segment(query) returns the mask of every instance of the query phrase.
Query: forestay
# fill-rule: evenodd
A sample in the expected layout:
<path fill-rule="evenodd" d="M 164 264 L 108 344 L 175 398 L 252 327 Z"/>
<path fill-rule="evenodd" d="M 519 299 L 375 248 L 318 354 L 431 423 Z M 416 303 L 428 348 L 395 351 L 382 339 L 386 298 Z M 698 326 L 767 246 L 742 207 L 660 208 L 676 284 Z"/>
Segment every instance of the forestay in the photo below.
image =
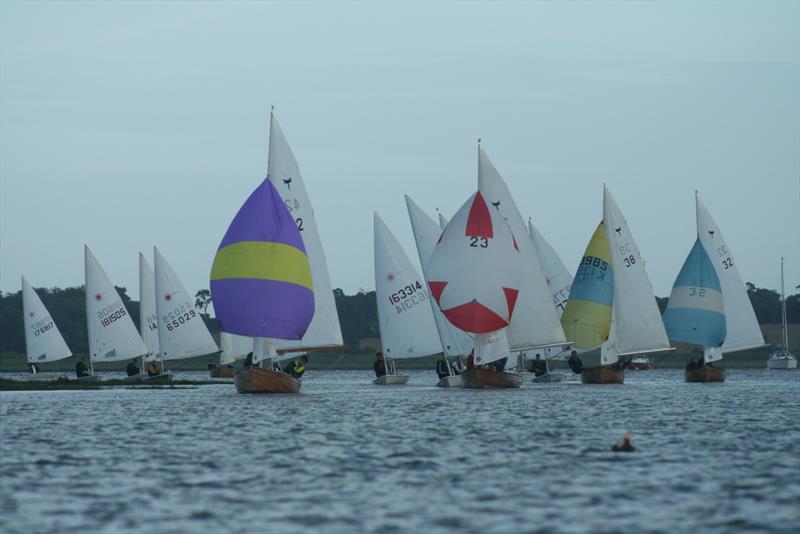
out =
<path fill-rule="evenodd" d="M 146 345 L 148 352 L 144 360 L 151 360 L 157 358 L 159 354 L 158 327 L 158 319 L 156 307 L 156 297 L 154 273 L 146 261 L 142 253 L 139 253 L 139 274 L 140 304 L 139 317 L 140 333 Z"/>
<path fill-rule="evenodd" d="M 90 250 L 85 245 L 85 276 L 86 284 L 85 291 L 89 348 L 92 361 L 106 362 L 124 360 L 145 355 L 148 351 L 112 282 Z"/>
<path fill-rule="evenodd" d="M 722 354 L 764 346 L 764 340 L 745 286 L 740 276 L 732 255 L 717 225 L 700 199 L 696 196 L 696 202 L 698 237 L 711 261 L 719 280 L 724 303 L 726 326 L 725 340 L 721 348 Z"/>
<path fill-rule="evenodd" d="M 170 360 L 188 358 L 214 353 L 219 350 L 204 322 L 199 311 L 196 310 L 189 295 L 172 269 L 158 249 L 154 247 L 155 290 L 158 321 L 157 329 L 162 360 Z"/>
<path fill-rule="evenodd" d="M 425 213 L 409 196 L 405 197 L 417 250 L 427 287 L 428 275 L 427 266 L 437 241 L 446 223 L 443 216 L 439 215 L 441 226 L 437 226 L 436 222 Z M 454 357 L 461 355 L 467 355 L 472 349 L 474 341 L 468 334 L 452 325 L 444 316 L 433 299 L 429 299 L 443 351 L 448 356 Z"/>
<path fill-rule="evenodd" d="M 416 271 L 400 244 L 377 213 L 374 213 L 374 242 L 376 298 L 380 333 L 384 356 L 391 358 L 413 358 L 439 353 L 442 349 L 428 295 L 423 279 Z"/>
<path fill-rule="evenodd" d="M 23 275 L 21 279 L 22 287 L 22 299 L 25 329 L 26 353 L 28 362 L 38 364 L 56 361 L 73 356 L 50 314 L 33 288 L 27 281 Z"/>
<path fill-rule="evenodd" d="M 481 193 L 477 192 L 469 198 L 443 230 L 428 264 L 429 279 L 428 283 L 433 297 L 448 321 L 462 330 L 483 336 L 506 328 L 512 320 L 522 278 L 523 265 L 517 241 L 500 215 L 494 210 L 490 210 Z M 488 363 L 507 356 L 507 354 L 484 354 L 482 361 L 476 352 L 476 363 Z"/>
<path fill-rule="evenodd" d="M 268 169 L 268 177 L 282 198 L 301 235 L 310 266 L 314 289 L 315 312 L 311 323 L 301 341 L 278 341 L 276 345 L 278 350 L 296 349 L 315 349 L 341 346 L 343 341 L 339 319 L 331 284 L 326 259 L 312 206 L 303 181 L 298 164 L 286 139 L 275 117 L 271 114 Z"/>
<path fill-rule="evenodd" d="M 554 249 L 529 219 L 528 224 L 528 233 L 530 238 L 533 243 L 540 261 L 543 273 L 553 298 L 553 303 L 556 309 L 557 314 L 560 318 L 568 299 L 573 279 L 560 258 Z"/>
<path fill-rule="evenodd" d="M 614 201 L 608 189 L 604 187 L 604 198 L 603 211 L 606 234 L 608 239 L 614 273 L 614 316 L 616 332 L 614 347 L 617 353 L 625 354 L 663 350 L 671 350 L 651 284 L 647 275 L 644 262 L 624 217 Z"/>
<path fill-rule="evenodd" d="M 566 340 L 542 267 L 537 249 L 529 238 L 526 225 L 505 183 L 483 150 L 479 148 L 478 189 L 490 206 L 490 210 L 501 215 L 517 242 L 520 257 L 523 263 L 519 296 L 511 323 L 507 333 L 511 350 L 562 343 Z"/>

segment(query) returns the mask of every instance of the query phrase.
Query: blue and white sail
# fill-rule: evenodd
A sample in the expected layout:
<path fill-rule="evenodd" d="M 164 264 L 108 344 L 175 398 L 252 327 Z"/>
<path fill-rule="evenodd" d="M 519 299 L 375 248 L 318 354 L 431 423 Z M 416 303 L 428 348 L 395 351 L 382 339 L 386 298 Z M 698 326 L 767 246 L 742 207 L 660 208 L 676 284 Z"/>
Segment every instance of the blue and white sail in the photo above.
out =
<path fill-rule="evenodd" d="M 708 347 L 720 347 L 724 342 L 727 330 L 722 291 L 719 278 L 710 259 L 701 242 L 697 239 L 682 267 L 673 286 L 668 306 L 663 315 L 664 323 L 670 340 Z"/>

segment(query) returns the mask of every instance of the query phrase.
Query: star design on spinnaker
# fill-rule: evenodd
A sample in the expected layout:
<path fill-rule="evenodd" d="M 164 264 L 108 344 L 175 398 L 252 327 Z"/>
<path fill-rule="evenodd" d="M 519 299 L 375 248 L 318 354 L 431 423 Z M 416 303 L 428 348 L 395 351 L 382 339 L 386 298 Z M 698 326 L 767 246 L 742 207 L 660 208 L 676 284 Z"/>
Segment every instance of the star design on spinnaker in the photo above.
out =
<path fill-rule="evenodd" d="M 709 230 L 708 232 L 710 235 L 712 239 L 713 239 L 715 232 L 714 230 Z"/>

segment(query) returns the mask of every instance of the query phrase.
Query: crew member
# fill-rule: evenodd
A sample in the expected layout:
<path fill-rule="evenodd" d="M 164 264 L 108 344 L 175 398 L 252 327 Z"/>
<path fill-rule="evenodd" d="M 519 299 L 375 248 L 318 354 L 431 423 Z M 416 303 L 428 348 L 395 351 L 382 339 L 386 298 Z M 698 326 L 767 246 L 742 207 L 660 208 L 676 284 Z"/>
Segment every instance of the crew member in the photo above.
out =
<path fill-rule="evenodd" d="M 386 376 L 386 364 L 382 352 L 376 352 L 376 360 L 373 366 L 376 377 Z"/>
<path fill-rule="evenodd" d="M 631 436 L 629 432 L 625 432 L 622 442 L 615 443 L 612 447 L 611 450 L 615 452 L 633 452 L 635 449 L 630 442 Z"/>
<path fill-rule="evenodd" d="M 575 350 L 573 350 L 568 361 L 568 365 L 572 371 L 576 374 L 580 374 L 583 369 L 583 365 Z"/>
<path fill-rule="evenodd" d="M 137 365 L 135 360 L 133 360 L 126 366 L 126 370 L 127 376 L 134 376 L 139 375 L 139 369 Z"/>
<path fill-rule="evenodd" d="M 87 367 L 82 357 L 78 362 L 75 367 L 76 377 L 81 378 L 87 376 L 89 376 Z"/>
<path fill-rule="evenodd" d="M 148 364 L 146 369 L 148 376 L 152 377 L 160 375 L 160 371 L 157 364 L 156 365 L 155 361 L 151 360 Z"/>
<path fill-rule="evenodd" d="M 540 354 L 536 354 L 534 359 L 531 363 L 531 370 L 537 377 L 547 374 L 547 369 L 546 362 L 540 358 Z"/>
<path fill-rule="evenodd" d="M 438 360 L 437 359 L 436 367 L 436 371 L 437 375 L 440 380 L 448 376 L 449 376 L 448 365 L 447 360 L 443 358 Z"/>
<path fill-rule="evenodd" d="M 307 363 L 308 359 L 306 355 L 302 355 L 299 359 L 295 360 L 294 361 L 288 373 L 292 376 L 296 378 L 301 378 L 304 373 L 305 369 L 305 364 Z"/>

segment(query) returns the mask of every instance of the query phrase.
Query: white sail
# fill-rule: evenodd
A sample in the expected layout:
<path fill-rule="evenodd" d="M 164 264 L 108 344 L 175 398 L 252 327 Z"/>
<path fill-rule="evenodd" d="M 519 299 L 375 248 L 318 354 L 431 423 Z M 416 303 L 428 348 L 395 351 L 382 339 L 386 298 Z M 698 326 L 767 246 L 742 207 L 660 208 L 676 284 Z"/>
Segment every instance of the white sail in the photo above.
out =
<path fill-rule="evenodd" d="M 144 360 L 152 360 L 157 358 L 159 354 L 158 333 L 158 324 L 155 297 L 155 284 L 154 273 L 145 259 L 142 253 L 139 253 L 139 274 L 140 304 L 139 317 L 140 333 L 147 348 L 148 353 Z"/>
<path fill-rule="evenodd" d="M 651 284 L 645 269 L 645 264 L 624 217 L 614 201 L 608 189 L 604 187 L 603 214 L 614 274 L 613 320 L 608 345 L 618 354 L 671 350 Z"/>
<path fill-rule="evenodd" d="M 476 339 L 475 364 L 485 364 L 506 357 L 502 353 L 484 354 L 478 350 L 487 344 L 480 340 L 485 339 L 493 343 L 496 336 L 484 336 L 507 328 L 514 316 L 524 269 L 517 241 L 499 213 L 489 207 L 479 190 L 469 198 L 446 226 L 435 247 L 427 266 L 429 277 L 428 283 L 432 295 L 447 320 L 460 329 L 483 336 Z"/>
<path fill-rule="evenodd" d="M 27 361 L 36 364 L 56 361 L 73 356 L 51 316 L 32 286 L 28 282 L 22 275 L 22 294 Z"/>
<path fill-rule="evenodd" d="M 535 247 L 541 264 L 542 270 L 553 298 L 553 302 L 556 308 L 558 316 L 560 317 L 568 299 L 573 279 L 569 272 L 556 252 L 549 243 L 529 219 L 528 224 L 528 230 L 529 236 Z"/>
<path fill-rule="evenodd" d="M 442 231 L 446 226 L 448 222 L 448 220 L 440 213 L 438 213 L 439 226 Z"/>
<path fill-rule="evenodd" d="M 220 365 L 227 365 L 236 361 L 245 359 L 247 354 L 253 351 L 253 338 L 225 332 L 220 332 L 220 343 L 222 351 L 220 355 Z"/>
<path fill-rule="evenodd" d="M 214 353 L 219 350 L 207 328 L 199 312 L 195 308 L 189 295 L 174 272 L 158 249 L 154 247 L 155 286 L 159 345 L 162 359 L 167 360 L 189 358 Z"/>
<path fill-rule="evenodd" d="M 548 287 L 537 250 L 530 239 L 525 239 L 528 234 L 526 225 L 520 214 L 507 186 L 483 150 L 479 149 L 478 189 L 490 205 L 490 209 L 501 214 L 518 243 L 520 255 L 524 263 L 523 279 L 515 311 L 510 326 L 506 332 L 511 350 L 516 350 L 565 342 L 565 336 Z"/>
<path fill-rule="evenodd" d="M 90 250 L 85 245 L 85 291 L 89 348 L 92 361 L 106 362 L 124 360 L 145 355 L 148 351 L 112 282 Z"/>
<path fill-rule="evenodd" d="M 284 136 L 274 115 L 271 118 L 269 146 L 268 177 L 284 201 L 290 213 L 295 220 L 301 233 L 311 270 L 315 303 L 315 311 L 312 321 L 301 340 L 277 340 L 276 345 L 278 350 L 297 349 L 316 349 L 341 346 L 343 341 L 339 319 L 328 271 L 326 260 L 312 206 L 300 173 L 299 167 L 290 147 Z"/>
<path fill-rule="evenodd" d="M 733 257 L 718 227 L 698 196 L 696 202 L 698 237 L 712 263 L 719 278 L 724 304 L 727 334 L 721 349 L 722 353 L 726 353 L 764 346 L 764 340 L 745 286 L 739 274 Z"/>
<path fill-rule="evenodd" d="M 439 214 L 441 229 L 410 197 L 405 196 L 407 207 L 418 254 L 427 286 L 428 277 L 427 266 L 437 241 L 446 223 L 444 217 Z M 446 319 L 434 301 L 430 299 L 431 306 L 444 353 L 448 356 L 468 355 L 474 344 L 473 338 L 465 332 L 457 328 Z"/>
<path fill-rule="evenodd" d="M 424 279 L 419 275 L 397 240 L 377 213 L 374 213 L 374 242 L 376 297 L 380 334 L 384 355 L 389 358 L 413 358 L 439 353 L 442 349 Z"/>

